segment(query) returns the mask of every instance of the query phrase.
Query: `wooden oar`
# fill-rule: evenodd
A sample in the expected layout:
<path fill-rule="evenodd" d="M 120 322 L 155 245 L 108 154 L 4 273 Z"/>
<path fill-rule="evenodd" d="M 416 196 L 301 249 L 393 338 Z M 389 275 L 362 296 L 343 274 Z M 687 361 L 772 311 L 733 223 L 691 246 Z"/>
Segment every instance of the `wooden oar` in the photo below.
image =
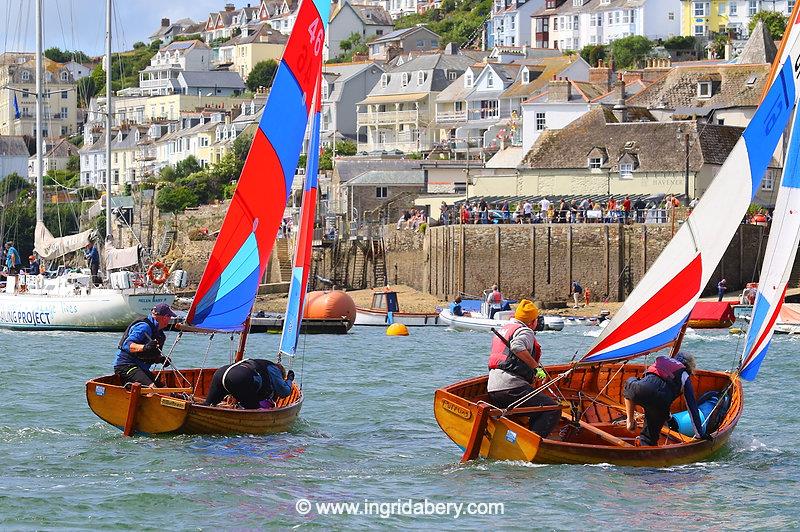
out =
<path fill-rule="evenodd" d="M 620 438 L 598 428 L 585 421 L 579 419 L 578 422 L 580 427 L 598 436 L 602 439 L 617 446 L 624 447 L 634 447 L 630 443 L 626 442 Z M 573 422 L 571 414 L 562 411 L 562 418 L 566 419 Z"/>

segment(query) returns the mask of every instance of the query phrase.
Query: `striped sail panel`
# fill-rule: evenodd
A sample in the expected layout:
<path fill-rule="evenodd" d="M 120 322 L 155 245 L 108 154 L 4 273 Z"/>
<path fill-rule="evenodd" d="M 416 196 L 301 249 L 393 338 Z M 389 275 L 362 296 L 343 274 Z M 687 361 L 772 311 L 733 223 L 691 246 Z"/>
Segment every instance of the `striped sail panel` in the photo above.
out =
<path fill-rule="evenodd" d="M 290 356 L 295 355 L 302 319 L 309 272 L 311 264 L 311 252 L 316 212 L 319 151 L 320 147 L 320 111 L 317 107 L 312 121 L 310 142 L 308 152 L 303 196 L 301 206 L 301 219 L 297 239 L 287 309 L 284 320 L 280 347 L 280 351 Z M 320 99 L 318 94 L 317 100 L 319 104 Z"/>
<path fill-rule="evenodd" d="M 800 113 L 795 112 L 794 122 L 789 139 L 789 146 L 775 208 L 759 280 L 758 293 L 754 304 L 751 321 L 748 331 L 740 367 L 740 375 L 746 380 L 754 380 L 767 351 L 783 302 L 800 240 L 800 127 Z"/>
<path fill-rule="evenodd" d="M 588 362 L 624 359 L 669 344 L 677 338 L 680 329 L 713 273 L 751 202 L 796 102 L 797 91 L 790 62 L 785 61 L 775 80 L 742 136 L 687 221 L 683 224 L 581 361 Z M 674 288 L 665 291 L 665 285 Z"/>
<path fill-rule="evenodd" d="M 187 317 L 187 323 L 202 328 L 230 331 L 241 330 L 250 311 L 270 256 L 287 201 L 298 160 L 317 82 L 315 78 L 321 69 L 321 52 L 325 23 L 313 1 L 307 0 L 301 2 L 294 28 L 275 76 L 271 90 L 232 199 Z M 246 262 L 239 261 L 243 253 L 249 258 Z M 244 271 L 256 264 L 255 269 Z"/>

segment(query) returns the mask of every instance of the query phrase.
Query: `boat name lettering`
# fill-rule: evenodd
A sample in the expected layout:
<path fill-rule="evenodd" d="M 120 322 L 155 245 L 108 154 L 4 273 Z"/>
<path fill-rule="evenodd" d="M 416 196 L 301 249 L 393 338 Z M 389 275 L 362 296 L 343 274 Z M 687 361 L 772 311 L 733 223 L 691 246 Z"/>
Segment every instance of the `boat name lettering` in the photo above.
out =
<path fill-rule="evenodd" d="M 179 409 L 184 410 L 186 409 L 186 402 L 181 400 L 174 399 L 165 397 L 162 397 L 160 403 L 162 406 Z"/>
<path fill-rule="evenodd" d="M 447 400 L 442 400 L 442 408 L 456 415 L 465 419 L 470 419 L 472 415 L 469 409 L 455 404 Z"/>
<path fill-rule="evenodd" d="M 51 325 L 50 312 L 20 311 L 4 310 L 0 310 L 0 321 L 8 323 L 31 325 Z"/>

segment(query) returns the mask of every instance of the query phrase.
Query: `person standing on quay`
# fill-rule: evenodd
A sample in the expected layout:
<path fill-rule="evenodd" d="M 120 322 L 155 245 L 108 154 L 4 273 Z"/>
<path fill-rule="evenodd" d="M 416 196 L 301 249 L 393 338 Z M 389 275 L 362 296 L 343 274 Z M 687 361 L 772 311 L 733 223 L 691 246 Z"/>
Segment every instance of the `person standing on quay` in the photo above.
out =
<path fill-rule="evenodd" d="M 725 278 L 724 278 L 718 283 L 717 287 L 718 291 L 718 301 L 721 302 L 727 290 L 727 283 Z"/>
<path fill-rule="evenodd" d="M 577 280 L 573 280 L 571 287 L 574 301 L 574 307 L 575 309 L 579 308 L 584 290 Z"/>

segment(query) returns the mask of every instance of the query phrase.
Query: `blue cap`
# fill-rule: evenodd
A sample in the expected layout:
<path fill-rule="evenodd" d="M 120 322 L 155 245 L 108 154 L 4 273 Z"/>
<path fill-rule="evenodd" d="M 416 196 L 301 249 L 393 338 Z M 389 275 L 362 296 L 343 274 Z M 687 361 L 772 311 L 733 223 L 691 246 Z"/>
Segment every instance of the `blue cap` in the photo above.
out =
<path fill-rule="evenodd" d="M 152 310 L 153 315 L 158 316 L 166 316 L 175 317 L 176 315 L 167 303 L 158 303 Z"/>

